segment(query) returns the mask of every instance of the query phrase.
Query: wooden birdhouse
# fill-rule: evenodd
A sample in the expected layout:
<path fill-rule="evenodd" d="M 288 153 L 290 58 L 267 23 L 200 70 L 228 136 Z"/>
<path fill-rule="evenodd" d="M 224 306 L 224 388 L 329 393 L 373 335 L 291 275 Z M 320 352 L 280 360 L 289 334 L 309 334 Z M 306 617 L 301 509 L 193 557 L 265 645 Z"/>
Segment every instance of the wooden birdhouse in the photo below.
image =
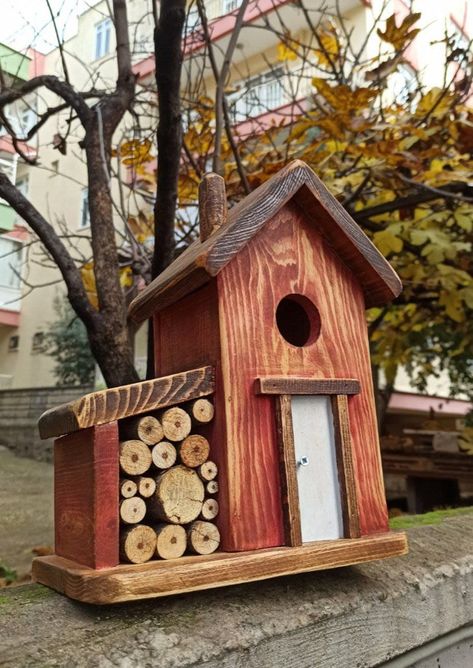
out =
<path fill-rule="evenodd" d="M 405 534 L 390 532 L 382 477 L 365 308 L 386 304 L 401 292 L 401 283 L 393 269 L 306 164 L 296 160 L 227 212 L 224 180 L 213 174 L 205 176 L 200 188 L 200 237 L 133 301 L 129 315 L 137 322 L 153 318 L 156 379 L 88 395 L 79 401 L 47 412 L 39 421 L 42 437 L 60 436 L 55 445 L 56 555 L 36 559 L 33 572 L 36 579 L 83 601 L 104 603 L 163 595 L 345 565 L 402 554 L 407 550 Z M 145 478 L 153 492 L 139 490 Z"/>

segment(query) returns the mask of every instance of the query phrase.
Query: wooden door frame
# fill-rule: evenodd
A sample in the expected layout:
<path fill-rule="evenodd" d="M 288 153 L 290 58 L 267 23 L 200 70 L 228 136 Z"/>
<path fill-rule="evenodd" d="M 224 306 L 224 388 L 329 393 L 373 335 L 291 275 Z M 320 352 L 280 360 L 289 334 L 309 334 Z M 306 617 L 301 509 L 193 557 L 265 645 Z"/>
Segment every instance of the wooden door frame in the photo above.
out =
<path fill-rule="evenodd" d="M 334 436 L 343 523 L 344 538 L 357 538 L 361 536 L 358 504 L 353 462 L 348 409 L 348 396 L 359 393 L 360 389 L 359 381 L 352 379 L 315 379 L 287 377 L 277 378 L 256 378 L 255 389 L 257 394 L 274 395 L 279 457 L 285 544 L 291 546 L 302 546 L 302 539 L 293 425 L 292 416 L 291 395 L 330 395 L 334 428 Z"/>

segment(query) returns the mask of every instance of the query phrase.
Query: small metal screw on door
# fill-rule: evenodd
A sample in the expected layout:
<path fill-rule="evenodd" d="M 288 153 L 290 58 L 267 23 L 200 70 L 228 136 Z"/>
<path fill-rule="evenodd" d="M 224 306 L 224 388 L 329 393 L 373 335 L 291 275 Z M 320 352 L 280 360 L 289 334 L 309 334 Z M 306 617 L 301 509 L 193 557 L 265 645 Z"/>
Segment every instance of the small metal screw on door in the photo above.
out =
<path fill-rule="evenodd" d="M 300 466 L 306 466 L 309 464 L 309 460 L 307 456 L 303 456 L 299 459 L 298 464 Z"/>

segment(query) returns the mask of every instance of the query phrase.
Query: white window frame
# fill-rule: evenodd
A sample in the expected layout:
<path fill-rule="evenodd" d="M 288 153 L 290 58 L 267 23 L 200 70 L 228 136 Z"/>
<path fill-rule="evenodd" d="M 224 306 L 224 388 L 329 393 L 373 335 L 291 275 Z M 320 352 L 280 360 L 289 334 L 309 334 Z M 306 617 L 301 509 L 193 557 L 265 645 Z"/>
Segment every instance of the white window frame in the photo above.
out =
<path fill-rule="evenodd" d="M 20 290 L 21 284 L 22 254 L 23 244 L 19 240 L 3 234 L 0 238 L 0 288 L 8 290 Z M 11 249 L 5 248 L 5 241 L 7 245 L 11 245 Z"/>
<path fill-rule="evenodd" d="M 222 15 L 225 15 L 234 11 L 239 8 L 242 2 L 242 0 L 221 0 L 222 4 Z"/>
<path fill-rule="evenodd" d="M 88 201 L 88 188 L 84 188 L 81 193 L 81 203 L 80 212 L 79 229 L 86 229 L 90 227 L 90 215 Z"/>
<path fill-rule="evenodd" d="M 95 60 L 99 60 L 109 54 L 111 50 L 111 44 L 112 22 L 110 18 L 106 18 L 96 24 L 95 29 L 94 54 Z"/>
<path fill-rule="evenodd" d="M 197 5 L 192 5 L 187 13 L 185 27 L 185 32 L 187 35 L 191 34 L 195 31 L 200 27 L 200 17 Z"/>

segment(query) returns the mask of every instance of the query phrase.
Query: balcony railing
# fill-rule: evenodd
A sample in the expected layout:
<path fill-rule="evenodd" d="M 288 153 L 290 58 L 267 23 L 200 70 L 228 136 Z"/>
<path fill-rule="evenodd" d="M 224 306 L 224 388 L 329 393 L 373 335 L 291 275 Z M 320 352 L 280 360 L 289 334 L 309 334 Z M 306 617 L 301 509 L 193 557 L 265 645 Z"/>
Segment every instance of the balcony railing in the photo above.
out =
<path fill-rule="evenodd" d="M 240 123 L 252 118 L 257 117 L 277 109 L 297 100 L 305 99 L 309 96 L 312 90 L 311 80 L 313 75 L 313 69 L 310 65 L 303 68 L 299 67 L 286 72 L 283 67 L 277 67 L 270 71 L 261 74 L 242 83 L 238 88 L 228 99 L 233 123 Z"/>

